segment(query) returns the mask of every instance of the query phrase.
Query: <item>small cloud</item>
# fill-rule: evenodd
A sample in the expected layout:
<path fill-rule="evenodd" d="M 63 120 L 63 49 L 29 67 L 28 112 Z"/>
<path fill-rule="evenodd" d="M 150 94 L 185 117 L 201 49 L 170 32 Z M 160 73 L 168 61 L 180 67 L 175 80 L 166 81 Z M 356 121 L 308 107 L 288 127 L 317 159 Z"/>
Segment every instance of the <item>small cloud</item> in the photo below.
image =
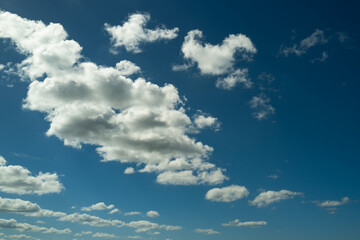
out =
<path fill-rule="evenodd" d="M 121 211 L 119 209 L 116 208 L 112 209 L 109 213 L 109 214 L 120 213 Z"/>
<path fill-rule="evenodd" d="M 102 210 L 109 210 L 114 208 L 114 205 L 112 204 L 107 206 L 104 202 L 101 202 L 94 204 L 89 207 L 83 207 L 82 206 L 81 211 L 85 211 Z"/>
<path fill-rule="evenodd" d="M 228 223 L 222 223 L 222 226 L 227 227 L 260 227 L 268 224 L 267 223 L 266 221 L 254 221 L 240 222 L 239 218 L 234 220 Z"/>
<path fill-rule="evenodd" d="M 287 190 L 282 190 L 280 191 L 268 191 L 260 193 L 254 200 L 250 201 L 249 200 L 250 206 L 251 205 L 259 207 L 265 207 L 276 202 L 278 202 L 282 200 L 292 199 L 293 198 L 296 196 L 301 196 L 304 194 L 299 192 L 294 192 Z"/>
<path fill-rule="evenodd" d="M 231 185 L 231 186 L 220 188 L 214 188 L 208 191 L 205 196 L 206 199 L 211 201 L 222 202 L 231 202 L 247 197 L 249 194 L 249 192 L 245 187 L 236 185 Z"/>
<path fill-rule="evenodd" d="M 141 213 L 142 212 L 134 211 L 130 211 L 132 212 L 127 212 L 123 214 L 126 216 L 140 215 Z"/>
<path fill-rule="evenodd" d="M 156 211 L 150 210 L 152 211 L 148 211 L 146 214 L 147 216 L 153 218 L 158 217 L 161 215 Z"/>
<path fill-rule="evenodd" d="M 324 51 L 322 54 L 322 56 L 318 58 L 316 58 L 312 60 L 309 61 L 313 63 L 318 62 L 324 62 L 327 58 L 328 60 L 328 56 L 327 52 Z"/>
<path fill-rule="evenodd" d="M 273 115 L 275 113 L 275 109 L 270 103 L 271 99 L 269 98 L 264 94 L 261 94 L 257 96 L 253 96 L 249 103 L 251 108 L 254 110 L 253 115 L 258 121 L 268 118 L 269 115 Z"/>
<path fill-rule="evenodd" d="M 220 234 L 220 232 L 216 231 L 213 229 L 203 229 L 197 228 L 199 229 L 195 229 L 194 232 L 199 233 L 205 234 L 209 235 Z"/>
<path fill-rule="evenodd" d="M 267 177 L 273 179 L 277 179 L 280 177 L 278 175 L 274 174 L 270 175 Z"/>
<path fill-rule="evenodd" d="M 237 69 L 237 70 L 231 73 L 225 78 L 219 78 L 216 83 L 216 87 L 222 89 L 229 90 L 233 89 L 238 83 L 244 84 L 242 85 L 246 88 L 251 88 L 253 84 L 253 82 L 249 79 L 248 74 L 248 69 Z"/>
<path fill-rule="evenodd" d="M 129 167 L 125 169 L 124 174 L 131 174 L 135 173 L 135 171 L 133 167 Z"/>

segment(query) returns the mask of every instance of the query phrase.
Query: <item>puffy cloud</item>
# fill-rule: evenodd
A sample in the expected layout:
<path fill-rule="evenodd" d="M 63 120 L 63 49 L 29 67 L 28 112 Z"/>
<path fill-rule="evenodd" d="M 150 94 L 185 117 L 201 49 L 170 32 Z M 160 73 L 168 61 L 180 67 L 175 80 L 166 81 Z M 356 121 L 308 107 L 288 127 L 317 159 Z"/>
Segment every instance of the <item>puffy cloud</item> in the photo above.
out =
<path fill-rule="evenodd" d="M 141 214 L 141 212 L 135 211 L 130 211 L 132 212 L 127 212 L 123 214 L 126 216 L 139 215 Z"/>
<path fill-rule="evenodd" d="M 75 236 L 81 236 L 93 234 L 92 233 L 91 231 L 83 231 L 80 233 L 76 233 Z"/>
<path fill-rule="evenodd" d="M 325 36 L 324 31 L 322 30 L 316 29 L 310 36 L 302 40 L 301 40 L 299 44 L 294 44 L 293 47 L 286 47 L 282 46 L 280 50 L 280 52 L 286 56 L 290 55 L 291 54 L 295 54 L 298 56 L 300 56 L 304 54 L 311 48 L 315 46 L 323 44 L 327 42 L 328 40 Z"/>
<path fill-rule="evenodd" d="M 239 218 L 234 220 L 228 223 L 222 223 L 222 226 L 229 227 L 229 226 L 232 227 L 232 226 L 237 227 L 258 227 L 262 226 L 267 225 L 267 222 L 265 221 L 254 221 L 240 222 Z"/>
<path fill-rule="evenodd" d="M 315 202 L 319 207 L 323 207 L 327 208 L 328 207 L 332 208 L 340 206 L 345 204 L 349 202 L 351 200 L 347 197 L 343 197 L 341 200 L 341 201 L 330 200 L 326 200 L 321 202 L 315 201 Z"/>
<path fill-rule="evenodd" d="M 150 210 L 152 211 L 148 211 L 146 214 L 147 216 L 153 218 L 158 217 L 161 215 L 156 211 Z"/>
<path fill-rule="evenodd" d="M 132 52 L 137 53 L 141 52 L 140 43 L 153 42 L 160 40 L 169 40 L 173 39 L 177 37 L 178 28 L 169 29 L 163 28 L 157 28 L 153 30 L 145 28 L 146 24 L 150 19 L 150 14 L 144 14 L 138 13 L 130 15 L 128 21 L 122 25 L 114 26 L 110 26 L 109 24 L 105 24 L 105 30 L 109 33 L 111 37 L 111 41 L 114 47 L 125 47 L 126 50 Z"/>
<path fill-rule="evenodd" d="M 37 176 L 33 176 L 29 170 L 21 166 L 17 165 L 6 165 L 6 160 L 2 157 L 0 157 L 0 190 L 7 193 L 24 194 L 36 194 L 41 195 L 51 193 L 59 193 L 64 187 L 59 181 L 57 173 L 44 173 L 40 172 Z"/>
<path fill-rule="evenodd" d="M 219 234 L 221 233 L 212 229 L 203 229 L 197 228 L 199 229 L 195 229 L 194 232 L 199 233 L 207 234 L 210 235 Z"/>
<path fill-rule="evenodd" d="M 109 214 L 120 213 L 121 211 L 119 209 L 116 208 L 112 209 L 109 213 Z"/>
<path fill-rule="evenodd" d="M 136 228 L 135 232 L 147 232 L 154 229 L 163 229 L 167 231 L 181 230 L 182 228 L 181 226 L 163 225 L 159 225 L 159 224 L 144 220 L 141 220 L 137 221 L 133 221 L 126 224 L 126 226 L 134 228 Z"/>
<path fill-rule="evenodd" d="M 94 234 L 93 233 L 92 237 L 103 238 L 118 238 L 117 236 L 113 234 L 103 233 L 98 232 Z"/>
<path fill-rule="evenodd" d="M 254 110 L 253 115 L 254 117 L 260 121 L 261 120 L 265 119 L 270 115 L 271 115 L 275 113 L 275 109 L 269 102 L 272 100 L 263 94 L 258 95 L 260 96 L 253 96 L 253 97 L 250 101 L 250 107 Z"/>
<path fill-rule="evenodd" d="M 81 210 L 84 211 L 103 210 L 109 210 L 114 208 L 114 205 L 112 204 L 107 206 L 104 202 L 100 202 L 95 204 L 94 204 L 88 207 L 82 207 Z"/>
<path fill-rule="evenodd" d="M 36 212 L 40 211 L 41 207 L 40 209 L 39 205 L 26 201 L 19 199 L 0 198 L 0 212 L 10 212 L 23 213 Z"/>
<path fill-rule="evenodd" d="M 120 73 L 122 75 L 126 76 L 134 74 L 140 72 L 140 67 L 139 67 L 133 63 L 127 60 L 123 60 L 116 64 L 116 68 Z"/>
<path fill-rule="evenodd" d="M 291 199 L 295 197 L 296 196 L 300 196 L 304 194 L 299 192 L 294 192 L 287 190 L 283 190 L 279 191 L 268 191 L 260 193 L 254 200 L 248 202 L 252 205 L 259 207 L 264 207 L 276 202 L 283 200 Z"/>
<path fill-rule="evenodd" d="M 124 174 L 133 174 L 135 171 L 133 167 L 129 167 L 125 169 Z"/>
<path fill-rule="evenodd" d="M 71 232 L 72 231 L 68 228 L 60 230 L 52 227 L 51 228 L 41 227 L 35 225 L 31 225 L 26 223 L 19 223 L 14 219 L 4 219 L 0 218 L 0 228 L 7 229 L 11 229 L 23 232 L 25 231 L 30 232 L 34 232 L 49 233 L 62 234 L 70 234 Z"/>
<path fill-rule="evenodd" d="M 202 74 L 209 74 L 214 75 L 225 74 L 233 71 L 233 67 L 235 59 L 235 53 L 241 53 L 244 57 L 250 55 L 248 54 L 253 54 L 257 51 L 250 39 L 246 36 L 242 34 L 238 34 L 236 35 L 232 34 L 227 37 L 223 41 L 221 45 L 212 45 L 208 43 L 202 43 L 200 38 L 203 38 L 203 33 L 199 30 L 191 30 L 187 35 L 182 46 L 181 50 L 184 56 L 184 58 L 196 63 Z"/>
<path fill-rule="evenodd" d="M 238 69 L 228 75 L 227 77 L 223 78 L 219 78 L 216 83 L 216 87 L 219 88 L 227 90 L 230 90 L 235 87 L 238 83 L 242 83 L 243 84 L 245 88 L 252 88 L 250 87 L 254 84 L 253 83 L 248 77 L 248 70 L 246 69 Z"/>
<path fill-rule="evenodd" d="M 101 227 L 112 226 L 116 226 L 118 227 L 123 226 L 124 222 L 119 220 L 109 220 L 103 219 L 99 217 L 86 214 L 73 213 L 59 218 L 58 220 L 60 221 L 64 221 L 75 222 L 86 225 Z"/>
<path fill-rule="evenodd" d="M 221 184 L 223 181 L 229 179 L 225 176 L 224 176 L 221 169 L 218 169 L 213 171 L 207 172 L 200 172 L 196 175 L 193 174 L 193 171 L 189 170 L 179 171 L 167 171 L 162 173 L 158 175 L 156 181 L 159 183 L 167 185 L 171 184 L 174 185 L 189 185 L 204 184 L 208 184 L 212 185 Z"/>
<path fill-rule="evenodd" d="M 224 202 L 232 202 L 237 200 L 248 196 L 249 192 L 245 187 L 236 185 L 231 185 L 231 186 L 220 188 L 214 188 L 208 191 L 205 196 L 206 199 L 211 201 Z"/>
<path fill-rule="evenodd" d="M 216 129 L 214 130 L 218 130 L 220 126 L 220 123 L 219 123 L 217 118 L 210 116 L 203 115 L 200 111 L 200 114 L 196 115 L 194 120 L 195 126 L 196 124 L 197 128 L 202 129 L 206 127 L 212 127 Z"/>
<path fill-rule="evenodd" d="M 99 66 L 91 62 L 84 62 L 79 44 L 72 40 L 67 40 L 67 33 L 60 24 L 52 24 L 46 25 L 39 21 L 31 21 L 10 13 L 0 11 L 0 37 L 11 39 L 17 47 L 20 52 L 26 55 L 26 59 L 19 64 L 22 75 L 32 80 L 23 107 L 30 110 L 43 112 L 50 123 L 50 127 L 47 132 L 47 136 L 55 136 L 62 140 L 65 145 L 80 148 L 82 144 L 90 144 L 98 146 L 97 151 L 102 157 L 104 161 L 119 161 L 125 163 L 134 163 L 145 166 L 143 172 L 167 173 L 180 161 L 184 163 L 177 171 L 190 171 L 198 179 L 194 184 L 220 184 L 226 177 L 222 174 L 222 170 L 207 162 L 213 148 L 195 140 L 187 135 L 194 130 L 194 124 L 186 113 L 176 88 L 172 85 L 168 84 L 162 87 L 140 78 L 133 80 L 124 75 L 134 73 L 134 67 L 128 62 L 119 63 L 118 68 Z M 42 178 L 57 180 L 57 175 L 41 174 Z M 157 181 L 161 183 L 170 184 L 170 181 Z M 232 37 L 225 41 L 231 45 Z M 60 185 L 51 184 L 52 188 Z"/>

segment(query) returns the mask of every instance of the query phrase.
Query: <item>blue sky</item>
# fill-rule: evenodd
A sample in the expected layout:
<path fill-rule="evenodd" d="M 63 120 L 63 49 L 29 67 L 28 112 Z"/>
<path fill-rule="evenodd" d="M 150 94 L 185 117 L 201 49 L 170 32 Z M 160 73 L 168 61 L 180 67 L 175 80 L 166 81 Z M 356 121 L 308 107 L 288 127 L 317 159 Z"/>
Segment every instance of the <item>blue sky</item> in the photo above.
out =
<path fill-rule="evenodd" d="M 213 239 L 283 240 L 287 239 L 354 240 L 360 236 L 359 145 L 360 130 L 359 95 L 359 27 L 358 4 L 354 1 L 304 1 L 295 5 L 286 1 L 148 1 L 39 1 L 0 0 L 0 220 L 0 239 L 150 239 L 154 240 Z"/>

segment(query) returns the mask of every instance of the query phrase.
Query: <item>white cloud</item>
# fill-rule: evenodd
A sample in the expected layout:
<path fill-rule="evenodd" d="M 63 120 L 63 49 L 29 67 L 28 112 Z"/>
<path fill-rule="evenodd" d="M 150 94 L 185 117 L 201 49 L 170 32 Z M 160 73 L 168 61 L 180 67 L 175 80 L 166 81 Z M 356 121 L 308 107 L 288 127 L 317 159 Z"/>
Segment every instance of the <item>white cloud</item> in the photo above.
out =
<path fill-rule="evenodd" d="M 271 115 L 275 113 L 275 108 L 269 103 L 271 99 L 266 96 L 267 95 L 261 94 L 257 96 L 253 96 L 249 103 L 250 103 L 250 107 L 254 110 L 253 115 L 254 117 L 260 121 L 261 120 L 265 119 L 270 115 Z"/>
<path fill-rule="evenodd" d="M 262 226 L 267 225 L 267 222 L 265 221 L 254 221 L 240 222 L 239 218 L 234 220 L 228 223 L 222 223 L 222 226 L 229 227 L 258 227 Z"/>
<path fill-rule="evenodd" d="M 169 29 L 163 28 L 157 28 L 153 30 L 145 28 L 146 25 L 150 19 L 150 15 L 137 13 L 130 15 L 128 21 L 122 25 L 114 26 L 110 26 L 109 24 L 105 24 L 105 30 L 109 33 L 111 37 L 111 41 L 114 47 L 125 47 L 126 50 L 132 52 L 137 53 L 141 52 L 140 44 L 150 42 L 154 42 L 160 40 L 169 40 L 173 39 L 177 37 L 178 28 Z"/>
<path fill-rule="evenodd" d="M 212 45 L 208 43 L 202 43 L 200 38 L 203 38 L 203 33 L 199 30 L 191 30 L 187 35 L 182 46 L 181 50 L 184 56 L 184 58 L 196 63 L 202 74 L 209 74 L 214 75 L 225 74 L 233 71 L 233 67 L 235 59 L 235 53 L 239 53 L 246 56 L 256 53 L 256 49 L 250 39 L 246 36 L 242 34 L 238 34 L 236 35 L 232 34 L 227 37 L 223 41 L 221 45 Z"/>
<path fill-rule="evenodd" d="M 212 229 L 198 229 L 200 228 L 194 230 L 194 232 L 198 233 L 202 233 L 210 235 L 219 234 L 221 233 Z"/>
<path fill-rule="evenodd" d="M 112 204 L 107 206 L 104 202 L 100 202 L 95 204 L 94 204 L 88 207 L 82 207 L 81 210 L 84 211 L 103 210 L 109 210 L 114 208 L 114 205 Z"/>
<path fill-rule="evenodd" d="M 158 229 L 163 229 L 167 231 L 171 231 L 180 230 L 183 228 L 180 226 L 162 225 L 148 221 L 144 220 L 141 220 L 137 221 L 133 221 L 126 224 L 126 226 L 131 227 L 137 229 L 134 231 L 139 232 L 147 232 L 151 230 Z"/>
<path fill-rule="evenodd" d="M 75 222 L 86 225 L 101 227 L 112 226 L 116 226 L 118 227 L 123 226 L 124 222 L 119 220 L 109 220 L 103 219 L 99 217 L 86 214 L 72 213 L 74 214 L 67 215 L 59 218 L 58 220 L 60 221 L 64 221 Z"/>
<path fill-rule="evenodd" d="M 318 58 L 316 58 L 310 61 L 313 63 L 318 62 L 324 62 L 328 57 L 327 51 L 326 53 L 325 50 L 322 54 L 322 56 Z"/>
<path fill-rule="evenodd" d="M 147 216 L 153 218 L 158 217 L 161 215 L 156 211 L 150 210 L 152 211 L 148 211 L 146 214 Z"/>
<path fill-rule="evenodd" d="M 228 75 L 227 77 L 223 78 L 219 78 L 216 83 L 216 87 L 219 88 L 227 90 L 231 90 L 233 88 L 239 83 L 243 84 L 245 88 L 252 88 L 250 87 L 254 84 L 253 83 L 248 77 L 248 69 L 238 69 Z"/>
<path fill-rule="evenodd" d="M 282 46 L 280 50 L 280 52 L 286 56 L 290 55 L 291 54 L 295 54 L 298 56 L 300 56 L 304 54 L 311 48 L 315 46 L 323 44 L 327 42 L 328 40 L 325 36 L 324 31 L 322 30 L 316 29 L 310 36 L 302 40 L 301 40 L 299 44 L 294 44 L 293 47 L 286 47 Z"/>
<path fill-rule="evenodd" d="M 140 72 L 141 69 L 135 64 L 127 60 L 123 60 L 116 64 L 116 68 L 120 73 L 122 75 L 127 76 Z"/>
<path fill-rule="evenodd" d="M 0 71 L 5 68 L 5 65 L 4 64 L 0 64 Z"/>
<path fill-rule="evenodd" d="M 135 171 L 133 167 L 129 167 L 125 169 L 124 174 L 133 174 Z"/>
<path fill-rule="evenodd" d="M 92 237 L 103 238 L 119 238 L 114 234 L 102 233 L 98 232 L 94 234 L 93 233 Z"/>
<path fill-rule="evenodd" d="M 75 236 L 81 236 L 93 234 L 92 233 L 91 231 L 83 231 L 80 233 L 76 233 Z"/>
<path fill-rule="evenodd" d="M 349 202 L 349 198 L 347 197 L 345 197 L 340 200 L 342 201 L 326 200 L 322 202 L 317 202 L 317 205 L 320 207 L 335 207 L 343 205 Z"/>
<path fill-rule="evenodd" d="M 0 212 L 10 212 L 23 213 L 36 212 L 40 211 L 41 207 L 40 209 L 39 205 L 26 201 L 19 199 L 0 198 Z"/>
<path fill-rule="evenodd" d="M 302 196 L 303 194 L 299 192 L 294 192 L 287 190 L 282 190 L 280 191 L 268 191 L 260 193 L 253 201 L 249 201 L 250 205 L 253 205 L 259 207 L 264 207 L 276 202 L 283 200 L 291 199 L 295 197 L 296 196 Z"/>
<path fill-rule="evenodd" d="M 33 176 L 29 170 L 21 166 L 17 165 L 6 165 L 6 160 L 0 156 L 0 190 L 7 193 L 24 194 L 36 194 L 41 195 L 51 193 L 59 193 L 64 187 L 59 181 L 57 173 L 44 173 L 40 172 L 37 176 Z"/>
<path fill-rule="evenodd" d="M 216 130 L 218 130 L 220 126 L 220 124 L 217 118 L 210 116 L 203 115 L 200 111 L 200 114 L 195 115 L 195 117 L 194 122 L 197 127 L 197 128 L 202 129 L 208 127 L 212 127 Z"/>
<path fill-rule="evenodd" d="M 185 169 L 175 169 L 190 171 L 199 179 L 195 184 L 220 184 L 226 178 L 216 166 L 207 162 L 213 148 L 195 140 L 188 135 L 195 126 L 183 107 L 177 89 L 172 85 L 168 84 L 162 87 L 151 83 L 141 78 L 134 80 L 124 76 L 124 69 L 129 70 L 124 63 L 119 68 L 99 66 L 91 62 L 84 62 L 80 45 L 72 40 L 67 40 L 67 34 L 60 24 L 52 24 L 46 25 L 40 21 L 31 21 L 7 12 L 0 11 L 0 37 L 11 39 L 17 47 L 18 51 L 26 55 L 26 59 L 20 64 L 21 74 L 31 80 L 23 107 L 30 110 L 43 112 L 50 123 L 50 127 L 47 132 L 47 136 L 55 136 L 62 140 L 65 145 L 80 148 L 82 144 L 90 144 L 98 146 L 97 151 L 102 157 L 104 161 L 119 161 L 123 163 L 134 163 L 144 166 L 144 173 L 151 169 L 158 174 L 165 173 L 171 169 L 164 169 L 165 165 L 171 167 L 173 162 L 184 161 Z M 57 175 L 44 174 L 40 177 L 57 177 Z M 217 176 L 220 181 L 214 181 L 206 178 L 213 178 Z M 225 41 L 230 44 L 234 36 Z"/>
<path fill-rule="evenodd" d="M 141 212 L 135 211 L 130 211 L 132 212 L 127 212 L 123 214 L 126 216 L 139 215 L 141 214 Z"/>
<path fill-rule="evenodd" d="M 220 188 L 214 188 L 208 191 L 205 196 L 206 199 L 211 201 L 224 202 L 231 202 L 247 197 L 249 194 L 249 192 L 245 187 L 236 185 L 231 185 L 231 186 Z"/>
<path fill-rule="evenodd" d="M 52 227 L 51 228 L 41 227 L 38 226 L 25 223 L 19 223 L 14 219 L 6 219 L 0 218 L 0 228 L 7 229 L 11 229 L 23 232 L 25 231 L 30 232 L 35 232 L 60 234 L 70 234 L 71 232 L 72 231 L 68 228 L 60 230 Z"/>
<path fill-rule="evenodd" d="M 121 211 L 119 209 L 116 208 L 112 209 L 109 213 L 109 214 L 120 213 Z"/>
<path fill-rule="evenodd" d="M 224 176 L 221 169 L 218 169 L 213 171 L 207 172 L 200 172 L 196 175 L 193 174 L 193 171 L 189 170 L 179 171 L 167 171 L 162 173 L 158 175 L 156 181 L 159 183 L 167 185 L 171 184 L 174 185 L 188 185 L 207 184 L 214 185 L 223 183 L 223 181 L 229 179 L 225 176 Z"/>

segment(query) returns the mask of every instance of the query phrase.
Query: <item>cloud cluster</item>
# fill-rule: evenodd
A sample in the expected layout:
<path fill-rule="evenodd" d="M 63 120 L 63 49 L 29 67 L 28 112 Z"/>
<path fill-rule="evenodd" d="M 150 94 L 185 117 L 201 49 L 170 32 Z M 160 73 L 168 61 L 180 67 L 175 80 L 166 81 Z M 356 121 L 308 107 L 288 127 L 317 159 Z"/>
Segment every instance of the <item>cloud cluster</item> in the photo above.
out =
<path fill-rule="evenodd" d="M 196 63 L 201 73 L 205 75 L 221 75 L 228 74 L 228 76 L 217 80 L 216 87 L 229 90 L 234 87 L 238 83 L 243 83 L 247 87 L 251 87 L 251 82 L 247 76 L 247 69 L 234 69 L 235 59 L 236 55 L 241 55 L 243 59 L 249 59 L 251 55 L 256 53 L 256 48 L 248 37 L 242 34 L 233 35 L 233 33 L 223 40 L 222 44 L 213 45 L 209 43 L 204 43 L 200 40 L 204 37 L 202 31 L 198 30 L 191 30 L 186 36 L 181 49 L 183 55 L 186 60 L 190 61 L 190 64 L 186 64 L 181 66 L 173 66 L 173 70 L 178 71 L 187 69 L 191 66 Z"/>
<path fill-rule="evenodd" d="M 254 221 L 240 222 L 239 218 L 234 220 L 228 223 L 223 223 L 222 226 L 229 227 L 258 227 L 262 226 L 267 225 L 267 222 L 265 221 Z"/>
<path fill-rule="evenodd" d="M 67 34 L 61 25 L 52 23 L 46 25 L 40 21 L 31 21 L 7 12 L 0 11 L 0 38 L 11 38 L 18 51 L 27 56 L 19 65 L 20 73 L 31 81 L 23 107 L 30 110 L 43 112 L 50 123 L 50 127 L 47 132 L 47 136 L 55 136 L 62 140 L 65 145 L 80 148 L 82 144 L 90 144 L 98 146 L 97 151 L 102 157 L 104 161 L 119 161 L 125 163 L 134 163 L 145 168 L 139 172 L 155 172 L 159 174 L 157 182 L 167 184 L 189 184 L 189 180 L 184 181 L 184 174 L 191 177 L 191 184 L 218 184 L 227 179 L 223 174 L 223 170 L 206 161 L 214 149 L 188 136 L 188 132 L 194 132 L 195 124 L 185 112 L 177 90 L 174 86 L 169 84 L 162 87 L 140 78 L 133 80 L 126 76 L 137 72 L 136 68 L 128 62 L 120 62 L 117 68 L 100 66 L 88 61 L 82 61 L 81 47 L 77 42 L 67 39 Z M 229 48 L 245 48 L 249 47 L 245 37 L 239 36 L 231 36 L 225 41 Z M 56 175 L 42 174 L 40 178 L 53 178 L 53 182 L 58 179 Z M 178 177 L 179 182 L 169 179 L 169 175 Z M 142 15 L 135 15 L 131 20 L 141 19 Z M 232 47 L 235 40 L 239 38 L 243 40 Z"/>
<path fill-rule="evenodd" d="M 147 42 L 154 42 L 160 40 L 169 40 L 173 39 L 177 37 L 178 28 L 169 29 L 163 28 L 157 28 L 153 30 L 145 28 L 146 25 L 150 19 L 150 14 L 145 14 L 137 13 L 129 16 L 129 18 L 123 25 L 113 26 L 105 23 L 105 30 L 109 33 L 111 37 L 111 41 L 114 47 L 125 47 L 126 51 L 137 53 L 141 52 L 140 45 Z"/>
<path fill-rule="evenodd" d="M 26 223 L 20 223 L 18 222 L 14 219 L 6 219 L 0 218 L 0 228 L 7 229 L 11 229 L 23 232 L 38 232 L 52 234 L 70 234 L 71 232 L 72 231 L 68 228 L 64 229 L 49 228 L 36 226 L 37 225 L 33 225 Z"/>
<path fill-rule="evenodd" d="M 0 190 L 7 193 L 24 194 L 36 194 L 41 195 L 51 193 L 59 193 L 64 187 L 59 181 L 57 173 L 44 173 L 40 172 L 37 176 L 33 176 L 29 170 L 21 166 L 17 165 L 6 165 L 6 160 L 0 155 Z"/>
<path fill-rule="evenodd" d="M 250 205 L 256 206 L 259 207 L 265 207 L 273 203 L 283 200 L 291 199 L 295 197 L 296 196 L 301 196 L 304 194 L 299 192 L 294 192 L 287 190 L 281 190 L 279 191 L 268 191 L 260 193 L 254 200 L 250 201 L 249 200 Z"/>
<path fill-rule="evenodd" d="M 224 202 L 232 202 L 237 200 L 248 196 L 249 192 L 245 187 L 236 185 L 231 185 L 231 186 L 220 188 L 214 188 L 208 191 L 205 196 L 206 199 L 211 201 Z"/>

